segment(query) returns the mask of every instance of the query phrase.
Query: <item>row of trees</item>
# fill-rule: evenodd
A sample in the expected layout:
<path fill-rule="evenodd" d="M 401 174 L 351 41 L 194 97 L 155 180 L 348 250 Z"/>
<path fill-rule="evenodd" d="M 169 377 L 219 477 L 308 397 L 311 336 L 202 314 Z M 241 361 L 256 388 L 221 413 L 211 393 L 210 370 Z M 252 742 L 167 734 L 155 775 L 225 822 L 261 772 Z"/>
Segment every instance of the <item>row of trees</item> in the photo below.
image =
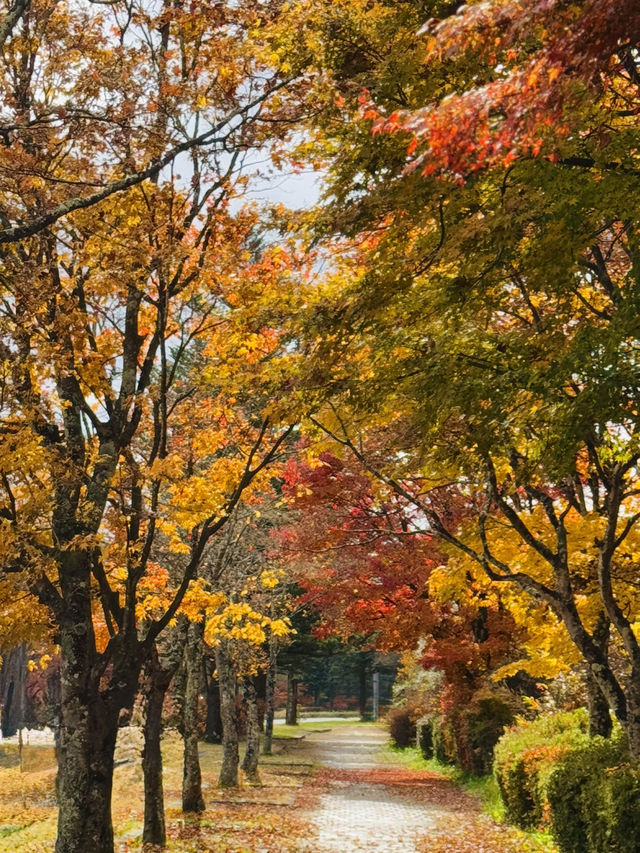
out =
<path fill-rule="evenodd" d="M 373 476 L 413 533 L 436 540 L 449 559 L 438 575 L 473 593 L 478 587 L 496 612 L 504 605 L 528 637 L 522 666 L 540 675 L 554 663 L 543 634 L 560 630 L 561 666 L 576 656 L 587 664 L 593 698 L 606 730 L 609 707 L 627 732 L 634 758 L 640 757 L 640 649 L 637 636 L 638 494 L 637 399 L 638 295 L 637 118 L 639 95 L 637 7 L 627 3 L 517 4 L 497 1 L 456 8 L 444 3 L 339 3 L 340 16 L 321 3 L 307 24 L 320 65 L 335 85 L 331 105 L 314 125 L 313 154 L 325 158 L 329 175 L 324 206 L 314 218 L 314 228 L 340 250 L 319 302 L 307 316 L 304 386 L 317 402 L 312 422 Z"/>
<path fill-rule="evenodd" d="M 292 427 L 272 425 L 253 386 L 277 340 L 269 329 L 236 326 L 233 309 L 284 285 L 291 268 L 255 244 L 256 211 L 239 212 L 233 201 L 244 191 L 245 162 L 267 143 L 275 145 L 289 118 L 276 94 L 287 78 L 266 59 L 263 26 L 268 33 L 277 3 L 160 3 L 71 4 L 37 0 L 8 6 L 1 29 L 0 85 L 2 89 L 2 282 L 0 399 L 2 575 L 9 601 L 33 594 L 32 624 L 48 626 L 61 654 L 57 853 L 114 849 L 110 810 L 114 750 L 120 713 L 132 705 L 143 669 L 150 699 L 157 698 L 166 680 L 162 652 L 181 607 L 204 613 L 217 589 L 208 547 L 242 501 L 265 485 L 266 470 L 283 449 Z M 148 748 L 144 762 L 158 761 L 158 748 Z M 231 363 L 245 368 L 229 381 Z M 187 685 L 187 711 L 194 704 Z"/>
<path fill-rule="evenodd" d="M 638 542 L 638 141 L 640 13 L 632 0 L 522 5 L 498 0 L 461 7 L 436 0 L 307 2 L 87 3 L 23 0 L 8 6 L 0 28 L 1 141 L 0 502 L 2 592 L 13 604 L 1 614 L 4 634 L 50 630 L 62 656 L 58 852 L 114 849 L 109 807 L 118 718 L 132 704 L 143 673 L 148 697 L 159 699 L 173 667 L 175 632 L 184 632 L 187 674 L 203 636 L 214 642 L 221 684 L 229 670 L 224 639 L 240 624 L 260 645 L 272 614 L 242 603 L 221 572 L 234 525 L 282 477 L 286 499 L 314 518 L 281 533 L 280 551 L 314 570 L 304 583 L 339 631 L 378 632 L 381 647 L 399 649 L 430 637 L 426 663 L 460 673 L 459 683 L 502 666 L 550 675 L 581 659 L 587 667 L 595 730 L 607 731 L 610 707 L 628 734 L 633 755 L 640 758 L 640 646 L 636 635 Z M 326 194 L 316 210 L 267 216 L 240 205 L 254 159 L 323 169 Z M 279 470 L 302 421 L 306 462 Z M 197 694 L 186 684 L 185 720 Z"/>

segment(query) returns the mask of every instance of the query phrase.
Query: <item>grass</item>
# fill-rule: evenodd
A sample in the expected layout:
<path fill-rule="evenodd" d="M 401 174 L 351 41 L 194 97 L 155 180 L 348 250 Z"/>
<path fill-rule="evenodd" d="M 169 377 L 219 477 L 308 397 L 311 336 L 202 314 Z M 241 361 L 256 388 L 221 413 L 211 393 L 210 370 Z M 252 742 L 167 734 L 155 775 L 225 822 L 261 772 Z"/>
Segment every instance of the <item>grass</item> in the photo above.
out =
<path fill-rule="evenodd" d="M 361 726 L 366 725 L 373 726 L 379 724 L 368 721 L 364 722 L 339 718 L 332 719 L 329 721 L 318 722 L 306 721 L 302 718 L 296 726 L 291 726 L 284 724 L 275 724 L 273 734 L 274 738 L 298 738 L 308 732 L 322 732 L 329 731 L 336 727 Z"/>
<path fill-rule="evenodd" d="M 305 706 L 299 706 L 298 711 L 298 720 L 304 720 L 306 716 L 315 717 L 331 718 L 332 722 L 334 720 L 344 719 L 347 722 L 354 722 L 356 718 L 360 718 L 358 710 L 334 711 L 318 709 L 309 709 Z M 275 720 L 285 719 L 285 710 L 280 710 L 275 712 Z"/>

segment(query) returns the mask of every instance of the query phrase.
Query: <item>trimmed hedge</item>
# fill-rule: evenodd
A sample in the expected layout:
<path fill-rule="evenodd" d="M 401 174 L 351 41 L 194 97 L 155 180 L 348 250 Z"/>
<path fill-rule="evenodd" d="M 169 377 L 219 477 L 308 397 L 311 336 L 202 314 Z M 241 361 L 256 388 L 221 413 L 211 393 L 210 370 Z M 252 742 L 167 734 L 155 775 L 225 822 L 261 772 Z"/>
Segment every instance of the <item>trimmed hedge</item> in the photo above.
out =
<path fill-rule="evenodd" d="M 420 718 L 416 725 L 417 730 L 416 743 L 423 757 L 428 760 L 435 758 L 440 764 L 456 764 L 456 744 L 451 722 L 443 719 L 440 715 L 433 714 Z"/>
<path fill-rule="evenodd" d="M 505 805 L 508 820 L 523 828 L 544 825 L 549 826 L 561 853 L 640 853 L 640 767 L 630 764 L 625 734 L 619 727 L 610 739 L 588 737 L 588 715 L 584 709 L 571 712 L 542 716 L 530 723 L 521 724 L 505 734 L 496 747 L 494 770 Z"/>
<path fill-rule="evenodd" d="M 609 740 L 598 737 L 593 738 L 585 746 L 573 750 L 552 773 L 548 785 L 552 833 L 562 853 L 640 853 L 640 770 L 629 763 L 626 738 L 619 732 Z"/>
<path fill-rule="evenodd" d="M 387 715 L 387 721 L 389 728 L 391 738 L 395 745 L 400 748 L 406 748 L 413 745 L 416 739 L 416 717 L 419 715 L 414 707 L 391 708 Z"/>
<path fill-rule="evenodd" d="M 522 828 L 528 828 L 548 824 L 550 820 L 550 805 L 547 792 L 550 776 L 571 751 L 588 744 L 588 714 L 583 708 L 574 711 L 542 716 L 531 722 L 522 723 L 507 732 L 497 743 L 494 753 L 494 773 L 505 805 L 507 820 Z"/>
<path fill-rule="evenodd" d="M 444 718 L 437 714 L 428 714 L 417 721 L 417 746 L 425 760 L 435 758 L 442 764 L 456 764 L 464 770 L 478 776 L 490 774 L 495 745 L 504 731 L 505 727 L 513 722 L 513 713 L 510 707 L 500 696 L 483 695 L 474 699 L 466 709 Z"/>
<path fill-rule="evenodd" d="M 474 699 L 470 707 L 461 714 L 456 729 L 456 743 L 459 763 L 462 768 L 475 775 L 480 776 L 489 774 L 491 770 L 495 746 L 504 732 L 506 727 L 513 724 L 514 716 L 510 706 L 499 696 L 483 696 Z"/>
<path fill-rule="evenodd" d="M 440 720 L 434 729 L 434 755 L 437 761 L 443 764 L 456 764 L 456 749 L 455 738 L 452 725 L 450 720 L 444 721 Z"/>
<path fill-rule="evenodd" d="M 443 764 L 456 764 L 456 748 L 455 737 L 451 720 L 439 718 L 436 721 L 433 732 L 434 756 L 439 763 Z"/>

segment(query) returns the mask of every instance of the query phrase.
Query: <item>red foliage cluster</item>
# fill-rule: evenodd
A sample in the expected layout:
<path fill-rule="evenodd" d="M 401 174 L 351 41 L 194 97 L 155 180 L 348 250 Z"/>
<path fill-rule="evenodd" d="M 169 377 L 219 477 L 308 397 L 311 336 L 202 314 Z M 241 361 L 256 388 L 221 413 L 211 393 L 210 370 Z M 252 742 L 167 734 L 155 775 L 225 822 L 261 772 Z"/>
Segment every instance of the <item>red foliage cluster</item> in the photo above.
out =
<path fill-rule="evenodd" d="M 466 5 L 442 21 L 430 20 L 422 30 L 429 38 L 427 62 L 435 68 L 441 62 L 462 64 L 465 83 L 445 97 L 416 110 L 398 112 L 388 117 L 380 116 L 371 104 L 365 115 L 375 118 L 374 132 L 406 131 L 413 135 L 408 155 L 419 149 L 410 166 L 428 174 L 444 171 L 461 179 L 479 169 L 496 164 L 507 165 L 520 154 L 558 156 L 556 143 L 581 125 L 584 117 L 583 105 L 606 98 L 609 108 L 636 117 L 640 108 L 640 76 L 633 51 L 640 41 L 640 6 L 636 0 L 591 0 L 571 4 L 561 0 L 534 0 L 524 3 L 513 0 L 487 0 Z M 600 121 L 605 128 L 608 119 L 604 115 Z"/>
<path fill-rule="evenodd" d="M 300 521 L 281 530 L 279 535 L 282 547 L 297 567 L 297 579 L 307 592 L 305 598 L 321 610 L 325 618 L 327 630 L 345 634 L 377 632 L 379 648 L 399 650 L 413 647 L 419 637 L 434 627 L 444 614 L 429 599 L 427 589 L 430 571 L 444 560 L 432 538 L 424 534 L 410 532 L 400 503 L 376 503 L 368 477 L 326 452 L 321 458 L 321 465 L 312 468 L 291 461 L 286 473 L 285 492 L 300 513 Z"/>
<path fill-rule="evenodd" d="M 351 462 L 345 462 L 326 452 L 315 468 L 291 460 L 286 470 L 284 491 L 299 514 L 298 521 L 278 531 L 280 553 L 287 554 L 297 582 L 306 590 L 302 601 L 311 603 L 322 612 L 324 634 L 336 633 L 346 637 L 356 633 L 373 634 L 378 649 L 398 652 L 417 648 L 419 641 L 426 641 L 424 667 L 442 670 L 450 683 L 460 685 L 455 694 L 472 692 L 477 685 L 476 678 L 505 662 L 517 639 L 513 621 L 508 612 L 492 604 L 479 604 L 475 596 L 466 601 L 443 603 L 430 597 L 428 587 L 431 572 L 447 559 L 429 533 L 415 531 L 415 513 L 398 499 L 377 500 L 368 477 Z"/>
<path fill-rule="evenodd" d="M 486 0 L 481 2 L 467 4 L 443 21 L 429 21 L 423 30 L 433 32 L 439 44 L 430 52 L 453 56 L 471 48 L 493 58 L 505 51 L 521 50 L 525 43 L 538 42 L 531 55 L 536 62 L 548 70 L 554 67 L 596 83 L 601 73 L 609 71 L 612 57 L 620 57 L 628 47 L 636 44 L 640 39 L 640 8 L 635 0 L 586 0 L 580 3 L 569 3 L 564 0 L 530 0 L 524 3 L 519 0 Z"/>

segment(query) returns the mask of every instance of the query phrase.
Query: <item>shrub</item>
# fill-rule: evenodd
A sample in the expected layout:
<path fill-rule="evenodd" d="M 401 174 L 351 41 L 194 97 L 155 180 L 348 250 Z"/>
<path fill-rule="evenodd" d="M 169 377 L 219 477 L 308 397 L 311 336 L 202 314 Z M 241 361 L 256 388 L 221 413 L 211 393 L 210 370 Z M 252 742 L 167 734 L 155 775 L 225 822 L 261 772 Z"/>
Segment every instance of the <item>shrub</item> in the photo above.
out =
<path fill-rule="evenodd" d="M 498 742 L 495 749 L 494 773 L 505 805 L 507 819 L 521 828 L 526 828 L 548 823 L 550 819 L 550 808 L 547 792 L 550 776 L 556 767 L 572 749 L 585 745 L 588 741 L 588 714 L 583 708 L 574 711 L 542 716 L 531 722 L 522 723 L 508 731 Z"/>
<path fill-rule="evenodd" d="M 619 731 L 609 741 L 599 737 L 592 738 L 584 747 L 574 749 L 552 772 L 548 786 L 552 832 L 562 853 L 640 853 L 640 771 L 628 763 L 628 751 L 625 736 Z"/>
<path fill-rule="evenodd" d="M 421 717 L 416 724 L 416 744 L 422 755 L 427 760 L 435 758 L 440 764 L 454 764 L 456 759 L 456 744 L 452 725 L 450 719 L 444 719 L 438 714 L 432 714 Z"/>
<path fill-rule="evenodd" d="M 435 721 L 433 717 L 426 716 L 417 721 L 416 726 L 416 741 L 417 747 L 424 759 L 429 760 L 434 757 L 434 729 Z"/>
<path fill-rule="evenodd" d="M 597 794 L 601 807 L 600 813 L 588 806 L 586 811 L 590 849 L 595 853 L 604 853 L 604 851 L 616 851 L 616 853 L 640 853 L 640 769 L 627 763 L 612 768 L 605 773 Z M 597 815 L 598 820 L 592 820 Z"/>
<path fill-rule="evenodd" d="M 457 755 L 456 750 L 456 744 L 452 721 L 449 719 L 434 718 L 433 729 L 434 758 L 442 764 L 455 764 Z"/>
<path fill-rule="evenodd" d="M 476 775 L 486 775 L 491 771 L 494 749 L 506 726 L 513 724 L 513 713 L 507 702 L 497 696 L 487 695 L 475 698 L 470 707 L 460 714 L 456 734 L 458 762 L 463 769 Z"/>
<path fill-rule="evenodd" d="M 414 707 L 407 706 L 398 708 L 391 708 L 388 713 L 387 720 L 391 737 L 396 746 L 402 748 L 406 748 L 414 744 L 416 739 L 416 721 L 417 713 Z"/>

